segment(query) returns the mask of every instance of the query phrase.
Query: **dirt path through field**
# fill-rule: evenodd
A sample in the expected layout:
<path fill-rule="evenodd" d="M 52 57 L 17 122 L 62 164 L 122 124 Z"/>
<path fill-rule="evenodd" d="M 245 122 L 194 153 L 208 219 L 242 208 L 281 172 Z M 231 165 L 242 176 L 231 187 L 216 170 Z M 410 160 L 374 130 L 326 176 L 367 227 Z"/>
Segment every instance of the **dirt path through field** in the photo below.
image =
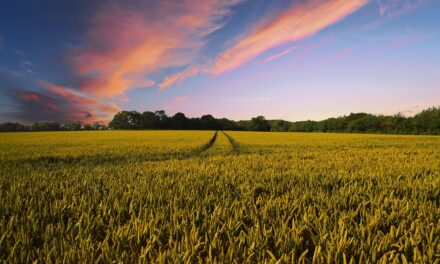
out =
<path fill-rule="evenodd" d="M 218 131 L 216 131 L 213 136 L 208 143 L 205 144 L 200 147 L 197 151 L 200 153 L 202 153 L 206 151 L 212 147 L 215 143 L 217 139 L 218 133 Z"/>
<path fill-rule="evenodd" d="M 239 146 L 238 142 L 225 132 L 223 131 L 221 131 L 223 135 L 227 138 L 229 142 L 232 147 L 232 152 L 235 153 L 239 153 L 240 151 L 240 144 Z"/>
<path fill-rule="evenodd" d="M 213 145 L 208 149 L 204 153 L 204 154 L 209 155 L 226 155 L 232 152 L 233 151 L 233 147 L 228 139 L 224 134 L 225 133 L 218 133 L 216 137 L 216 139 Z"/>

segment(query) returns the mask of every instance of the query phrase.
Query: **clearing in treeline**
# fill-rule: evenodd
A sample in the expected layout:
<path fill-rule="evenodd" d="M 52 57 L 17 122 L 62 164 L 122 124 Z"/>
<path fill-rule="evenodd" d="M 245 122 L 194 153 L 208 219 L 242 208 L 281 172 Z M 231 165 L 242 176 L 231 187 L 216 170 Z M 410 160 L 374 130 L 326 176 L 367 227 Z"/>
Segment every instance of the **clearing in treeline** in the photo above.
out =
<path fill-rule="evenodd" d="M 93 131 L 78 132 L 5 133 L 0 136 L 0 262 L 22 263 L 36 261 L 43 263 L 59 261 L 75 263 L 121 262 L 128 263 L 144 262 L 178 263 L 184 262 L 253 263 L 259 262 L 298 263 L 389 263 L 393 262 L 438 263 L 440 258 L 440 136 L 408 136 L 304 133 L 277 133 L 205 131 Z"/>

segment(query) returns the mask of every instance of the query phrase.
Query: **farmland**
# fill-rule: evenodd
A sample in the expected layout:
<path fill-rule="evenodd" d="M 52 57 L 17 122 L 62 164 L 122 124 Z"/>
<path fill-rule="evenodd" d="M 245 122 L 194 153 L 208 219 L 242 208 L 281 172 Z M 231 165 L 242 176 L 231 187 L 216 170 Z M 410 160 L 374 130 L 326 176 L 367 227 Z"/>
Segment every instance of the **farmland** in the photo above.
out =
<path fill-rule="evenodd" d="M 294 263 L 388 263 L 393 262 L 440 263 L 440 137 L 342 134 L 186 131 L 91 131 L 87 132 L 59 132 L 5 133 L 0 136 L 0 262 L 54 262 L 85 263 L 118 261 L 126 263 L 146 262 L 177 263 L 181 262 Z"/>

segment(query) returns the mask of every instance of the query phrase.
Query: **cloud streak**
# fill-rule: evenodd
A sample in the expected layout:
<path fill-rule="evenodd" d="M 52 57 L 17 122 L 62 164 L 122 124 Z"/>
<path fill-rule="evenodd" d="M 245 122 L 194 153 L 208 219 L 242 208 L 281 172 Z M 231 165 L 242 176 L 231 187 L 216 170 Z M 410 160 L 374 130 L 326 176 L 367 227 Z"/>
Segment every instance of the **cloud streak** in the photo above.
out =
<path fill-rule="evenodd" d="M 285 50 L 281 52 L 270 56 L 263 60 L 261 63 L 266 63 L 279 58 L 288 54 L 297 47 L 292 47 L 290 48 Z"/>
<path fill-rule="evenodd" d="M 76 74 L 83 79 L 79 85 L 80 89 L 103 98 L 108 98 L 121 95 L 126 91 L 134 87 L 148 87 L 156 84 L 147 77 L 153 73 L 171 67 L 186 65 L 194 62 L 202 48 L 206 43 L 209 35 L 223 26 L 222 19 L 230 13 L 230 7 L 242 0 L 176 0 L 174 1 L 140 1 L 138 5 L 130 6 L 114 3 L 99 10 L 90 28 L 86 34 L 84 41 L 74 52 L 72 60 Z"/>
<path fill-rule="evenodd" d="M 96 100 L 92 99 L 88 96 L 74 91 L 66 87 L 43 81 L 38 83 L 49 92 L 53 96 L 59 99 L 68 105 L 65 107 L 69 110 L 70 114 L 66 116 L 69 120 L 78 120 L 91 122 L 100 121 L 107 121 L 112 118 L 115 113 L 121 110 L 116 104 L 112 103 L 106 103 Z"/>
<path fill-rule="evenodd" d="M 190 77 L 192 77 L 200 73 L 201 72 L 206 72 L 206 66 L 204 65 L 198 65 L 198 64 L 189 67 L 182 71 L 168 76 L 159 84 L 160 89 L 165 89 L 175 84 L 181 83 L 184 80 Z"/>
<path fill-rule="evenodd" d="M 183 71 L 167 76 L 159 86 L 164 89 L 174 84 L 182 82 L 186 78 L 194 76 L 200 73 L 206 73 L 212 75 L 218 75 L 239 67 L 251 61 L 265 52 L 273 48 L 289 43 L 302 40 L 315 34 L 327 27 L 339 21 L 368 3 L 368 0 L 353 0 L 349 1 L 341 0 L 311 0 L 292 4 L 284 12 L 269 15 L 257 22 L 248 33 L 242 35 L 234 45 L 220 54 L 217 58 L 210 62 L 203 63 L 203 67 L 199 65 L 195 66 L 190 66 Z M 268 57 L 261 62 L 264 63 L 274 60 L 291 52 L 293 48 L 290 48 L 279 53 Z"/>
<path fill-rule="evenodd" d="M 266 51 L 274 47 L 291 42 L 300 40 L 311 36 L 323 29 L 337 22 L 357 10 L 368 2 L 367 0 L 353 0 L 349 1 L 341 0 L 332 0 L 328 1 L 320 0 L 313 0 L 302 3 L 296 3 L 292 5 L 285 11 L 269 19 L 265 19 L 256 25 L 253 30 L 234 45 L 219 56 L 210 70 L 211 74 L 217 75 L 236 68 L 250 61 Z"/>
<path fill-rule="evenodd" d="M 388 17 L 389 18 L 401 15 L 402 14 L 412 10 L 423 4 L 426 1 L 422 0 L 378 0 L 379 8 L 379 14 L 384 17 Z"/>
<path fill-rule="evenodd" d="M 68 88 L 44 81 L 39 81 L 38 86 L 44 89 L 41 91 L 28 91 L 20 89 L 15 89 L 13 94 L 9 96 L 16 102 L 17 110 L 13 113 L 9 113 L 9 115 L 21 121 L 28 122 L 41 121 L 43 120 L 64 122 L 69 121 L 82 121 L 88 123 L 96 122 L 107 123 L 115 113 L 121 110 L 118 106 L 113 103 L 105 103 L 92 99 L 87 96 L 74 91 Z"/>

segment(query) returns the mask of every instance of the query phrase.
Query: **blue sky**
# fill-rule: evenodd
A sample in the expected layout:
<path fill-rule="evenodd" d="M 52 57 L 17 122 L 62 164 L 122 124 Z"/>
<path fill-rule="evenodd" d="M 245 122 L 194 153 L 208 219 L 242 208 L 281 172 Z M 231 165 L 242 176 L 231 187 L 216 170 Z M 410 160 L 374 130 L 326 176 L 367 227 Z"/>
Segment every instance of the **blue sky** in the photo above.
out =
<path fill-rule="evenodd" d="M 26 122 L 45 120 L 67 121 L 74 120 L 107 122 L 118 110 L 164 110 L 170 115 L 180 111 L 192 117 L 206 114 L 238 120 L 263 115 L 270 119 L 302 120 L 311 119 L 319 120 L 355 112 L 368 112 L 378 114 L 394 114 L 401 111 L 410 116 L 425 108 L 440 105 L 440 16 L 440 2 L 432 0 L 310 0 L 306 1 L 214 0 L 152 1 L 148 0 L 106 1 L 32 1 L 17 0 L 0 3 L 0 120 Z"/>

